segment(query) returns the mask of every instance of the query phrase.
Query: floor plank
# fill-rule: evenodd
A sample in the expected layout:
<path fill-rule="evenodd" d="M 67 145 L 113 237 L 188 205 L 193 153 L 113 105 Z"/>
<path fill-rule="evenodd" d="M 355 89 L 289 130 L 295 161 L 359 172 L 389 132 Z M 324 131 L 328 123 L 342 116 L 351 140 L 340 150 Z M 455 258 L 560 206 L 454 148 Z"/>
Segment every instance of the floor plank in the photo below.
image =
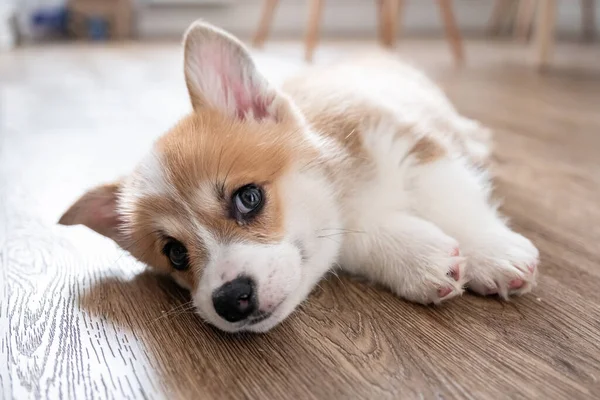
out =
<path fill-rule="evenodd" d="M 181 72 L 181 51 L 175 44 L 134 44 L 118 46 L 44 46 L 0 55 L 0 273 L 2 278 L 0 312 L 0 398 L 216 398 L 306 398 L 321 399 L 340 398 L 591 399 L 600 397 L 600 111 L 600 48 L 574 45 L 558 46 L 554 69 L 539 76 L 526 62 L 527 50 L 511 44 L 467 43 L 467 67 L 456 70 L 442 41 L 407 41 L 399 48 L 439 81 L 462 112 L 483 122 L 496 130 L 495 169 L 497 192 L 515 229 L 531 238 L 542 252 L 540 286 L 531 294 L 508 303 L 468 295 L 436 308 L 405 303 L 384 290 L 344 277 L 328 276 L 294 315 L 268 335 L 227 335 L 207 326 L 188 308 L 189 296 L 167 280 L 155 277 L 109 241 L 83 228 L 56 226 L 58 216 L 85 188 L 127 172 L 149 147 L 152 141 L 189 109 Z M 271 44 L 257 55 L 259 66 L 276 81 L 300 67 L 301 44 Z M 321 46 L 316 53 L 318 63 L 365 46 L 353 43 Z"/>

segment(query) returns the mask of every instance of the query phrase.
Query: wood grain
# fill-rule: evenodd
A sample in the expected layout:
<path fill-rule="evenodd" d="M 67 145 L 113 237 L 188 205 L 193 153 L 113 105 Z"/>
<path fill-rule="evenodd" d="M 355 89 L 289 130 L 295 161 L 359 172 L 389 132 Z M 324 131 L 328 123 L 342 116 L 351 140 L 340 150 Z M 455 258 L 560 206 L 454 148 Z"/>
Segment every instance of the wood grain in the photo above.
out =
<path fill-rule="evenodd" d="M 496 129 L 495 170 L 498 195 L 505 199 L 503 208 L 516 230 L 530 237 L 540 249 L 542 261 L 539 287 L 530 295 L 508 302 L 468 295 L 439 307 L 424 307 L 404 302 L 382 289 L 342 276 L 328 276 L 295 314 L 271 332 L 263 335 L 227 335 L 203 323 L 189 308 L 189 296 L 166 279 L 155 277 L 109 241 L 84 228 L 56 226 L 56 218 L 85 188 L 127 172 L 157 137 L 188 109 L 180 66 L 181 54 L 177 45 L 57 46 L 24 49 L 0 56 L 0 290 L 0 399 L 191 398 L 424 399 L 592 399 L 600 397 L 600 143 L 600 73 L 597 69 L 598 48 L 558 46 L 554 63 L 557 69 L 539 76 L 522 63 L 528 49 L 485 43 L 468 43 L 474 61 L 458 72 L 445 61 L 444 42 L 406 42 L 402 48 L 441 83 L 461 111 Z M 289 58 L 289 44 L 273 45 L 257 59 L 268 74 L 281 75 L 301 61 Z M 331 57 L 359 45 L 324 46 L 320 54 Z"/>

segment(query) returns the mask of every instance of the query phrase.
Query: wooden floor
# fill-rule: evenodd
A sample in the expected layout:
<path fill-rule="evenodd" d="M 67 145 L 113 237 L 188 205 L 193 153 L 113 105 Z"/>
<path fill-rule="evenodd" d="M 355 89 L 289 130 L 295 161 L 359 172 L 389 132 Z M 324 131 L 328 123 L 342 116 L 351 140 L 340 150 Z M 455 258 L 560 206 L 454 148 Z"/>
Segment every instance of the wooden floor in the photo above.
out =
<path fill-rule="evenodd" d="M 279 327 L 264 335 L 228 335 L 212 329 L 182 305 L 188 296 L 168 281 L 153 276 L 107 240 L 84 228 L 56 226 L 58 217 L 85 188 L 128 172 L 154 139 L 188 109 L 182 75 L 181 52 L 175 44 L 94 47 L 49 46 L 0 55 L 0 279 L 0 398 L 74 398 L 307 399 L 439 399 L 461 398 L 476 399 L 600 399 L 600 62 L 600 46 L 561 45 L 557 48 L 556 68 L 540 76 L 529 67 L 527 49 L 511 44 L 467 43 L 467 67 L 455 70 L 444 42 L 401 42 L 400 52 L 411 56 L 443 86 L 462 112 L 496 129 L 497 195 L 505 199 L 503 211 L 510 217 L 516 230 L 531 238 L 541 251 L 541 278 L 533 294 L 508 302 L 468 295 L 439 307 L 422 307 L 402 301 L 386 291 L 341 277 L 329 276 L 302 307 Z M 300 66 L 301 45 L 269 44 L 267 51 L 258 55 L 259 66 L 277 80 Z M 319 62 L 355 47 L 329 45 L 316 51 Z"/>

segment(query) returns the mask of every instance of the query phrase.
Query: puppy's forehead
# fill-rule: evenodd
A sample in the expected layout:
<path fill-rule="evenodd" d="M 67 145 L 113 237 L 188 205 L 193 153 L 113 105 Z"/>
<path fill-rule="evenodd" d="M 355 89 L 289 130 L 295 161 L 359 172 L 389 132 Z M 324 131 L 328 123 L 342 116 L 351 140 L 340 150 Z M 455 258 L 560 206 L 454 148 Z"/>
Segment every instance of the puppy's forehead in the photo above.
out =
<path fill-rule="evenodd" d="M 240 121 L 226 118 L 220 114 L 207 111 L 201 114 L 195 113 L 184 119 L 155 144 L 155 153 L 159 155 L 162 169 L 167 182 L 174 187 L 181 196 L 186 197 L 200 193 L 206 195 L 207 188 L 234 190 L 236 185 L 273 182 L 283 174 L 294 158 L 294 141 L 289 133 L 293 128 L 278 125 L 272 122 Z"/>

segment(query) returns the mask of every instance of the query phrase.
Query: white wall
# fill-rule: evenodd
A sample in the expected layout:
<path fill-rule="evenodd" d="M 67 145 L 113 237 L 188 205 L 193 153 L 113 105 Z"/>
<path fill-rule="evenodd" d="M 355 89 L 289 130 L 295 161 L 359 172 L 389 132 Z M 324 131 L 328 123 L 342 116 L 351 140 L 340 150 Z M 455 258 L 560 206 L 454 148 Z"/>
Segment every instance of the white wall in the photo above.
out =
<path fill-rule="evenodd" d="M 252 35 L 257 26 L 262 0 L 141 0 L 142 3 L 152 1 L 154 5 L 141 8 L 139 18 L 139 33 L 141 37 L 158 37 L 162 36 L 179 37 L 190 22 L 198 18 L 203 18 L 243 37 Z M 325 37 L 375 36 L 376 28 L 376 17 L 375 0 L 325 0 L 325 6 L 321 34 Z M 405 35 L 441 33 L 440 17 L 435 0 L 404 0 L 406 5 L 403 21 Z M 461 29 L 465 35 L 480 35 L 485 33 L 493 4 L 493 0 L 455 0 L 455 11 Z M 281 0 L 275 16 L 272 34 L 288 37 L 297 37 L 303 34 L 307 15 L 307 0 Z M 557 29 L 560 35 L 578 35 L 581 29 L 580 0 L 558 0 L 559 8 Z M 206 2 L 213 4 L 190 6 L 184 4 L 195 1 Z M 596 19 L 600 21 L 600 2 L 596 3 Z M 155 3 L 170 3 L 167 5 L 157 5 Z M 222 1 L 223 5 L 213 5 Z"/>

